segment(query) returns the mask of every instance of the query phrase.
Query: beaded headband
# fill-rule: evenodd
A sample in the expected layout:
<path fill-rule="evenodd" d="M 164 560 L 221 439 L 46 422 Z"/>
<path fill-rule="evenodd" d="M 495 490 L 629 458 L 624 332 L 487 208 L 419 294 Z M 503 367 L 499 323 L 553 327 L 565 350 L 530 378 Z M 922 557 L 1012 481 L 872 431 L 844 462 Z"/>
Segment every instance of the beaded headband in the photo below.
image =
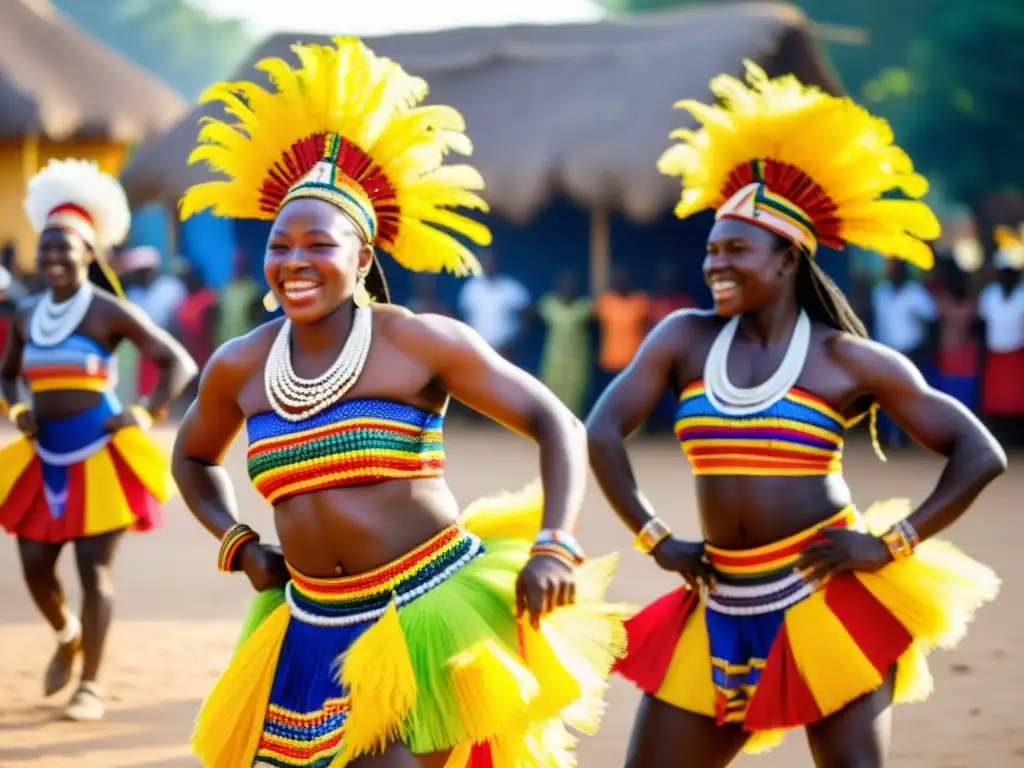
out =
<path fill-rule="evenodd" d="M 66 203 L 57 206 L 47 215 L 43 229 L 50 229 L 54 228 L 63 230 L 79 236 L 92 247 L 96 245 L 97 235 L 94 221 L 91 215 L 81 207 L 71 203 Z"/>
<path fill-rule="evenodd" d="M 683 192 L 675 214 L 682 219 L 707 208 L 716 209 L 718 218 L 738 218 L 773 231 L 814 254 L 819 244 L 838 249 L 849 243 L 889 256 L 898 257 L 923 268 L 930 268 L 935 258 L 927 242 L 940 236 L 940 224 L 922 197 L 927 192 L 927 181 L 914 171 L 910 158 L 894 142 L 890 126 L 847 98 L 836 97 L 802 84 L 791 76 L 769 79 L 763 70 L 747 60 L 745 82 L 723 74 L 711 80 L 711 89 L 721 102 L 711 105 L 688 99 L 675 104 L 695 117 L 699 128 L 676 130 L 671 136 L 681 141 L 664 152 L 658 164 L 662 173 L 681 177 Z M 903 199 L 882 196 L 891 190 L 901 191 Z"/>

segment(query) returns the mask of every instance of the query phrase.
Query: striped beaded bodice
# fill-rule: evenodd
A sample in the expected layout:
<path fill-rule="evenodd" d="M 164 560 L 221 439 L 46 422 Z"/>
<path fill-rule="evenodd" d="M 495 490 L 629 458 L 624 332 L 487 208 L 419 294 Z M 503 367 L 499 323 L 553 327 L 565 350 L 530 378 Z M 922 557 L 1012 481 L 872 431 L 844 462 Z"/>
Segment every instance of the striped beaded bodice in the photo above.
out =
<path fill-rule="evenodd" d="M 54 346 L 41 346 L 30 340 L 24 345 L 22 360 L 22 373 L 32 393 L 73 390 L 104 392 L 111 391 L 116 385 L 116 368 L 113 355 L 93 339 L 77 334 L 72 334 Z"/>
<path fill-rule="evenodd" d="M 247 463 L 249 475 L 256 489 L 272 504 L 288 497 L 323 489 L 389 480 L 441 477 L 444 469 L 443 414 L 388 400 L 364 398 L 343 401 L 306 420 L 292 423 L 273 412 L 260 413 L 247 419 L 248 446 Z"/>
<path fill-rule="evenodd" d="M 707 398 L 702 379 L 685 387 L 679 401 L 675 431 L 696 475 L 770 476 L 789 475 L 823 475 L 841 471 L 845 431 L 860 418 L 847 420 L 822 398 L 794 387 L 780 400 L 762 411 L 748 415 L 734 416 L 719 412 Z"/>

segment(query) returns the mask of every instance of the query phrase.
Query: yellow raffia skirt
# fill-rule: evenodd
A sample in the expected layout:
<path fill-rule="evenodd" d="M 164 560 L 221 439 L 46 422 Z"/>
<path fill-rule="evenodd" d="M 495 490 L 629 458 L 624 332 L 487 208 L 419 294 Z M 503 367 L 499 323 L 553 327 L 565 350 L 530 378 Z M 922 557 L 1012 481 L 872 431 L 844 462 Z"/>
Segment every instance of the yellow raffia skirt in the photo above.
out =
<path fill-rule="evenodd" d="M 539 486 L 520 493 L 480 500 L 464 512 L 459 523 L 388 565 L 365 574 L 318 580 L 295 572 L 286 588 L 262 593 L 255 601 L 234 658 L 200 711 L 192 742 L 193 750 L 207 768 L 237 768 L 254 765 L 322 767 L 347 765 L 360 756 L 382 752 L 389 743 L 401 742 L 417 755 L 451 750 L 449 768 L 560 768 L 575 765 L 575 740 L 566 727 L 594 733 L 603 712 L 603 697 L 612 664 L 625 651 L 624 621 L 631 609 L 602 601 L 617 562 L 614 554 L 586 562 L 577 572 L 577 603 L 546 615 L 537 630 L 515 616 L 515 585 L 540 525 L 542 504 Z"/>
<path fill-rule="evenodd" d="M 950 543 L 932 539 L 921 543 L 912 557 L 889 564 L 876 572 L 841 573 L 815 589 L 792 569 L 803 548 L 815 540 L 821 527 L 846 527 L 879 535 L 911 511 L 908 500 L 892 500 L 874 506 L 862 517 L 850 507 L 819 525 L 774 544 L 750 550 L 730 551 L 707 547 L 708 558 L 716 573 L 717 586 L 704 595 L 684 587 L 660 598 L 627 621 L 628 652 L 615 669 L 647 693 L 678 708 L 713 718 L 721 725 L 737 723 L 752 734 L 745 751 L 757 753 L 779 744 L 786 730 L 807 726 L 842 709 L 858 698 L 881 687 L 890 669 L 896 665 L 895 703 L 917 702 L 929 697 L 934 685 L 924 656 L 935 647 L 952 647 L 962 638 L 976 609 L 996 596 L 1000 582 L 992 570 L 968 557 Z"/>
<path fill-rule="evenodd" d="M 102 425 L 113 412 L 105 401 L 92 409 L 70 419 L 40 422 L 38 439 L 34 442 L 21 435 L 0 450 L 0 526 L 19 538 L 56 543 L 120 530 L 151 531 L 163 524 L 163 505 L 174 493 L 169 457 L 150 435 L 137 426 L 124 427 L 108 437 Z"/>

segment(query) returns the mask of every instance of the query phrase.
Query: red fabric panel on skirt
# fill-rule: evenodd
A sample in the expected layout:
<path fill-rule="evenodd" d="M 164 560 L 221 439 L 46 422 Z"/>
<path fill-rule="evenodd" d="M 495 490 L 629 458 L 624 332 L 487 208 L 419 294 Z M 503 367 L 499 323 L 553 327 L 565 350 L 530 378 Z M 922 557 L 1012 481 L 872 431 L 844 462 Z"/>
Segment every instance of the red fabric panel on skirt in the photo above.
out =
<path fill-rule="evenodd" d="M 660 687 L 670 664 L 687 618 L 698 602 L 697 592 L 686 587 L 681 587 L 655 600 L 626 622 L 627 640 L 627 656 L 616 663 L 613 671 L 633 682 L 646 693 L 655 693 Z"/>
<path fill-rule="evenodd" d="M 131 530 L 143 532 L 163 526 L 163 513 L 162 506 L 124 461 L 115 447 L 110 445 L 110 454 L 121 487 L 130 508 L 137 519 Z"/>
<path fill-rule="evenodd" d="M 45 523 L 35 521 L 40 512 L 48 516 L 48 511 L 42 491 L 42 471 L 37 459 L 29 464 L 16 481 L 0 511 L 0 523 L 8 532 L 23 538 L 45 541 L 41 536 L 45 531 Z M 38 511 L 34 508 L 41 504 L 42 508 Z"/>
<path fill-rule="evenodd" d="M 826 603 L 867 658 L 884 678 L 888 670 L 911 645 L 913 638 L 907 630 L 891 613 L 854 575 L 846 573 L 836 577 L 827 584 L 825 598 Z"/>
<path fill-rule="evenodd" d="M 812 694 L 801 676 L 789 643 L 786 626 L 784 622 L 773 644 L 756 690 L 749 704 L 744 724 L 746 730 L 769 730 L 799 727 L 818 721 L 823 717 Z"/>
<path fill-rule="evenodd" d="M 474 744 L 467 764 L 467 768 L 493 768 L 494 764 L 490 744 Z"/>

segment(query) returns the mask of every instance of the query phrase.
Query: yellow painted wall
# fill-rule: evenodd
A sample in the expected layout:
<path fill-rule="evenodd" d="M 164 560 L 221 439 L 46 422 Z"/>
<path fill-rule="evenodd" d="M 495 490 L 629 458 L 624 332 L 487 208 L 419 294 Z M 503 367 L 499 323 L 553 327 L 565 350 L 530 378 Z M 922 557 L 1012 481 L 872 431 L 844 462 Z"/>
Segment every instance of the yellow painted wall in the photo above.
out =
<path fill-rule="evenodd" d="M 13 240 L 17 248 L 18 262 L 22 269 L 30 270 L 34 268 L 36 238 L 24 213 L 23 202 L 28 180 L 51 159 L 73 158 L 95 160 L 105 172 L 118 175 L 127 157 L 127 148 L 123 145 L 94 141 L 53 142 L 30 137 L 24 139 L 0 141 L 0 244 Z"/>

